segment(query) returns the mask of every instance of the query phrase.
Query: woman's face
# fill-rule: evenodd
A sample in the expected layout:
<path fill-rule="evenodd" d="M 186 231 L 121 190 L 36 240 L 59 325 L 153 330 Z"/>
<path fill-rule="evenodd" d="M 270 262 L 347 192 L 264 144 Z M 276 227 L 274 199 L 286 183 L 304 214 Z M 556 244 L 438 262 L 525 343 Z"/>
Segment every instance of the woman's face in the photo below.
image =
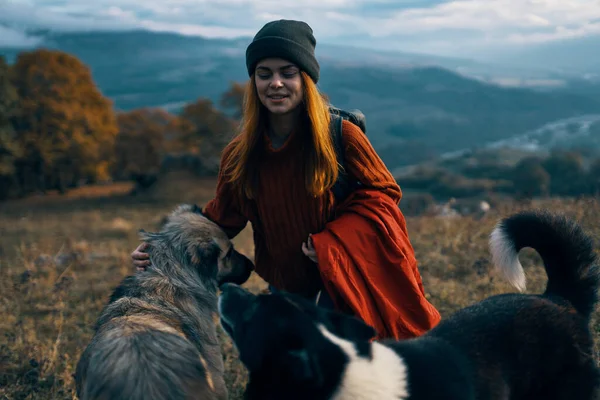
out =
<path fill-rule="evenodd" d="M 255 82 L 258 95 L 261 102 L 272 114 L 286 114 L 296 109 L 303 99 L 303 87 L 302 80 L 299 68 L 290 62 L 277 58 L 269 58 L 263 60 L 257 64 L 255 71 Z"/>

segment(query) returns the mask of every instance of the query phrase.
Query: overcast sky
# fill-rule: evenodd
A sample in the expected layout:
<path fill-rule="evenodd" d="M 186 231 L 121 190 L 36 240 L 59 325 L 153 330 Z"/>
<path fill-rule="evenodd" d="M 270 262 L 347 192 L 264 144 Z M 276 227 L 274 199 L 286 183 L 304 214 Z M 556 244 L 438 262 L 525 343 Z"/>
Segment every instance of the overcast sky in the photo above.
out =
<path fill-rule="evenodd" d="M 36 40 L 23 33 L 25 28 L 48 28 L 60 30 L 103 29 L 126 29 L 134 27 L 212 37 L 228 37 L 251 36 L 267 21 L 280 18 L 302 19 L 312 26 L 319 43 L 345 43 L 393 49 L 459 56 L 498 51 L 519 46 L 544 43 L 561 39 L 600 35 L 600 0 L 321 0 L 93 0 L 0 0 L 0 23 L 9 24 L 10 28 L 0 26 L 0 45 L 13 44 L 35 44 Z"/>

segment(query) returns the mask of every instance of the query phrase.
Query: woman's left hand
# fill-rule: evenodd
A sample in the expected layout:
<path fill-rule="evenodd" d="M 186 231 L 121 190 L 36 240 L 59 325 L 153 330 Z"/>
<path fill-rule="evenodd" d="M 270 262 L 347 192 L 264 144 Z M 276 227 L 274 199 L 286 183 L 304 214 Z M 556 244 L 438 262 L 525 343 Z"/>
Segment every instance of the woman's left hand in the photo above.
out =
<path fill-rule="evenodd" d="M 310 258 L 313 262 L 318 263 L 318 259 L 316 253 L 316 252 L 313 246 L 311 235 L 309 235 L 308 240 L 302 244 L 302 250 L 305 255 Z"/>

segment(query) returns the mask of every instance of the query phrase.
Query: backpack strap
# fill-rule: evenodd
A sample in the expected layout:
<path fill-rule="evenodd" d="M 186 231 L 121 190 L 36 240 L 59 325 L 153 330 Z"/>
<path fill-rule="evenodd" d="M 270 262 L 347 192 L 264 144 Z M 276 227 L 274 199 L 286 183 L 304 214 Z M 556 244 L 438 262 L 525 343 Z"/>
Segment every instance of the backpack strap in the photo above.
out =
<path fill-rule="evenodd" d="M 343 117 L 338 115 L 332 114 L 331 119 L 333 141 L 336 152 L 338 162 L 342 168 L 345 164 L 345 155 L 343 139 Z M 343 170 L 343 168 L 340 169 Z"/>
<path fill-rule="evenodd" d="M 350 178 L 344 167 L 345 165 L 345 156 L 343 140 L 343 117 L 335 113 L 331 113 L 331 132 L 333 143 L 335 148 L 339 166 L 338 178 L 331 190 L 332 190 L 337 203 L 342 201 L 358 186 L 359 182 L 353 182 Z"/>

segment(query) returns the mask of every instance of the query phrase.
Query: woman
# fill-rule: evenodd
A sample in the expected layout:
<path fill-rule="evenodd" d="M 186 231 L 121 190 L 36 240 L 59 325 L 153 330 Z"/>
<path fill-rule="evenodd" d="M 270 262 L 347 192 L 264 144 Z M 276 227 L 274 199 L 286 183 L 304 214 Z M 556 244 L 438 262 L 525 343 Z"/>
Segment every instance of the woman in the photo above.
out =
<path fill-rule="evenodd" d="M 314 53 L 316 42 L 310 26 L 300 21 L 280 20 L 267 23 L 256 35 L 247 49 L 246 60 L 249 77 L 245 98 L 241 131 L 223 150 L 215 198 L 205 205 L 203 213 L 234 237 L 251 221 L 254 233 L 256 272 L 275 290 L 284 290 L 317 300 L 320 304 L 356 315 L 375 327 L 379 337 L 405 338 L 420 335 L 434 326 L 440 319 L 438 312 L 425 298 L 413 251 L 407 236 L 404 219 L 397 205 L 402 197 L 400 188 L 361 130 L 345 120 L 342 131 L 345 150 L 345 168 L 350 175 L 362 183 L 361 188 L 337 205 L 330 189 L 337 179 L 338 165 L 330 131 L 330 116 L 327 102 L 317 89 L 320 69 Z M 143 270 L 149 263 L 143 242 L 132 254 L 135 266 Z"/>

